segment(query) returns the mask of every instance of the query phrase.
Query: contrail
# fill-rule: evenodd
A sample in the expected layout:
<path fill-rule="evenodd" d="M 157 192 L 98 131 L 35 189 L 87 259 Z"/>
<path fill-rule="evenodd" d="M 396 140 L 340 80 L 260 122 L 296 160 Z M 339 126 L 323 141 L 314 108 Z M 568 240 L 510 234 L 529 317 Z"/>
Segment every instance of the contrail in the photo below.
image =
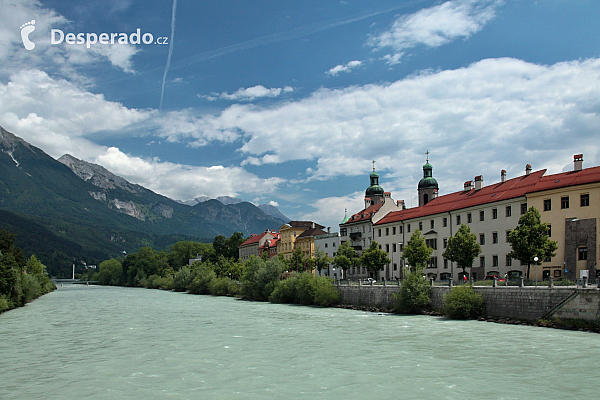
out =
<path fill-rule="evenodd" d="M 161 94 L 160 99 L 159 110 L 163 109 L 162 108 L 164 92 L 166 78 L 167 76 L 168 70 L 170 66 L 173 48 L 174 43 L 175 27 L 176 12 L 177 4 L 177 0 L 174 0 L 173 3 L 172 9 L 171 32 L 167 61 L 166 63 L 162 81 Z"/>

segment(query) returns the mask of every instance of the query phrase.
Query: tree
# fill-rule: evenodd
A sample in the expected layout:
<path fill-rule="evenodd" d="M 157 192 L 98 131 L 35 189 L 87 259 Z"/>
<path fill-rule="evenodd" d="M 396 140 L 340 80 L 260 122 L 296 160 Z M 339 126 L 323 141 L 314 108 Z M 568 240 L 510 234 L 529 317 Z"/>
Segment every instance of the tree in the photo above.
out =
<path fill-rule="evenodd" d="M 527 263 L 527 279 L 530 275 L 530 266 L 534 261 L 534 256 L 541 260 L 556 256 L 557 242 L 549 240 L 548 233 L 548 225 L 541 222 L 541 216 L 538 210 L 532 206 L 528 211 L 519 218 L 518 226 L 509 234 L 508 240 L 513 250 L 507 255 L 518 260 L 523 264 Z"/>
<path fill-rule="evenodd" d="M 38 276 L 44 275 L 45 271 L 45 266 L 39 261 L 35 255 L 31 255 L 31 257 L 27 260 L 26 265 L 26 272 L 31 275 L 40 275 Z"/>
<path fill-rule="evenodd" d="M 431 303 L 431 293 L 432 289 L 430 283 L 426 281 L 422 275 L 422 269 L 418 265 L 415 271 L 409 273 L 403 281 L 399 291 L 393 294 L 394 304 L 394 311 L 406 314 L 414 314 L 421 313 L 427 309 L 428 309 Z"/>
<path fill-rule="evenodd" d="M 473 260 L 481 253 L 481 248 L 477 241 L 476 235 L 471 233 L 470 229 L 467 225 L 463 224 L 461 226 L 454 236 L 449 238 L 446 250 L 442 254 L 444 258 L 457 263 L 457 265 L 463 269 L 463 274 L 466 274 L 465 269 L 472 267 Z"/>
<path fill-rule="evenodd" d="M 407 259 L 408 263 L 411 267 L 416 267 L 420 269 L 424 268 L 430 258 L 433 249 L 429 247 L 425 244 L 425 240 L 421 237 L 421 233 L 419 229 L 416 229 L 412 235 L 409 242 L 405 247 L 403 254 L 403 258 Z"/>
<path fill-rule="evenodd" d="M 328 269 L 331 260 L 323 250 L 317 249 L 314 254 L 314 265 L 316 269 L 319 273 L 320 276 L 323 269 Z"/>
<path fill-rule="evenodd" d="M 352 247 L 348 241 L 342 243 L 339 247 L 333 262 L 336 268 L 341 268 L 344 272 L 344 277 L 347 277 L 347 271 L 350 267 L 354 266 L 358 263 L 356 250 Z"/>
<path fill-rule="evenodd" d="M 292 254 L 291 258 L 290 259 L 290 268 L 291 270 L 295 270 L 298 272 L 302 269 L 303 271 L 304 267 L 304 256 L 302 251 L 300 248 L 296 248 Z"/>
<path fill-rule="evenodd" d="M 99 266 L 99 270 L 97 278 L 100 284 L 107 285 L 121 285 L 123 271 L 121 263 L 116 259 L 112 259 L 103 261 Z"/>
<path fill-rule="evenodd" d="M 373 241 L 368 249 L 363 252 L 360 258 L 361 264 L 365 266 L 368 271 L 373 273 L 375 278 L 377 278 L 377 271 L 383 270 L 385 265 L 390 263 L 391 261 L 386 252 L 380 249 L 377 242 Z"/>

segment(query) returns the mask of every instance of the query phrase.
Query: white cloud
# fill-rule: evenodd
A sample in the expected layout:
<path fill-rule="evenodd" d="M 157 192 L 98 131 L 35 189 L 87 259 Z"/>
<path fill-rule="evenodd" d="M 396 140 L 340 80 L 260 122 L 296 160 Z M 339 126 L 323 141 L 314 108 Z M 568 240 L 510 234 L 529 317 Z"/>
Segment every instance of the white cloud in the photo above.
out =
<path fill-rule="evenodd" d="M 325 73 L 331 76 L 337 76 L 337 74 L 341 72 L 345 72 L 349 73 L 353 69 L 362 65 L 362 61 L 355 60 L 349 62 L 344 65 L 336 65 L 338 66 L 332 68 L 328 71 Z"/>
<path fill-rule="evenodd" d="M 3 22 L 0 28 L 0 60 L 3 64 L 4 73 L 10 74 L 22 69 L 24 64 L 31 68 L 35 68 L 48 70 L 52 69 L 66 77 L 73 77 L 79 67 L 104 60 L 126 72 L 134 72 L 132 57 L 140 51 L 138 47 L 130 44 L 94 45 L 89 49 L 84 45 L 50 44 L 50 29 L 61 29 L 66 33 L 70 32 L 70 22 L 63 16 L 50 9 L 46 8 L 37 0 L 4 0 L 0 9 L 0 18 Z M 35 48 L 30 51 L 25 50 L 21 37 L 20 25 L 35 19 L 35 30 L 28 36 L 35 44 Z"/>
<path fill-rule="evenodd" d="M 596 140 L 600 119 L 600 59 L 557 63 L 549 66 L 537 65 L 510 58 L 484 60 L 460 69 L 420 73 L 392 83 L 332 90 L 322 89 L 301 100 L 268 107 L 237 105 L 229 107 L 219 115 L 206 117 L 203 122 L 224 132 L 236 132 L 244 141 L 241 151 L 247 155 L 245 164 L 282 163 L 293 160 L 316 161 L 317 168 L 311 172 L 313 178 L 328 179 L 341 175 L 361 175 L 368 171 L 372 159 L 378 160 L 377 168 L 401 176 L 394 185 L 412 188 L 412 183 L 420 178 L 425 150 L 431 150 L 438 173 L 460 175 L 450 189 L 460 189 L 460 184 L 473 175 L 472 165 L 477 165 L 481 172 L 495 177 L 502 168 L 517 176 L 526 162 L 558 172 L 566 162 L 553 162 L 556 157 L 586 151 L 588 160 L 594 160 L 600 149 Z M 469 157 L 469 163 L 462 162 L 461 157 Z M 448 161 L 440 164 L 441 157 Z M 573 139 L 565 142 L 565 136 Z"/>
<path fill-rule="evenodd" d="M 460 38 L 467 38 L 479 31 L 496 16 L 496 9 L 503 4 L 504 0 L 452 0 L 430 8 L 423 9 L 415 13 L 399 17 L 389 29 L 378 35 L 371 37 L 368 43 L 378 49 L 389 47 L 395 50 L 395 54 L 389 54 L 384 57 L 389 64 L 397 64 L 403 54 L 403 50 L 421 45 L 429 47 L 438 47 Z"/>
<path fill-rule="evenodd" d="M 315 211 L 300 215 L 298 219 L 315 221 L 327 227 L 331 227 L 334 232 L 339 230 L 339 225 L 342 221 L 344 217 L 344 211 L 347 210 L 348 217 L 353 214 L 364 208 L 364 192 L 357 192 L 339 197 L 330 197 L 319 199 L 310 205 Z"/>
<path fill-rule="evenodd" d="M 279 207 L 279 203 L 275 201 L 271 200 L 268 204 L 274 207 Z"/>
<path fill-rule="evenodd" d="M 239 167 L 226 167 L 219 165 L 208 167 L 201 167 L 165 162 L 161 162 L 157 159 L 144 159 L 126 154 L 114 147 L 110 147 L 102 154 L 98 155 L 93 162 L 100 164 L 112 172 L 130 181 L 141 185 L 163 195 L 175 199 L 192 199 L 203 195 L 213 198 L 220 196 L 229 196 L 236 197 L 240 193 L 253 193 L 266 194 L 275 192 L 279 184 L 283 183 L 283 179 L 275 178 L 262 179 L 250 173 Z"/>
<path fill-rule="evenodd" d="M 97 145 L 85 138 L 98 132 L 118 131 L 145 120 L 150 116 L 150 112 L 127 108 L 118 103 L 107 101 L 103 95 L 91 93 L 74 84 L 62 79 L 54 79 L 44 72 L 37 70 L 24 70 L 11 76 L 7 85 L 0 83 L 0 125 L 22 137 L 29 142 L 42 148 L 52 156 L 58 157 L 67 152 L 87 159 L 100 151 L 104 151 L 105 147 Z"/>
<path fill-rule="evenodd" d="M 251 101 L 257 98 L 267 97 L 272 98 L 280 96 L 283 93 L 293 92 L 293 88 L 289 86 L 285 86 L 284 88 L 267 88 L 261 85 L 257 85 L 249 88 L 241 88 L 231 94 L 226 92 L 220 93 L 213 93 L 209 96 L 198 96 L 213 101 L 220 99 L 235 101 Z"/>

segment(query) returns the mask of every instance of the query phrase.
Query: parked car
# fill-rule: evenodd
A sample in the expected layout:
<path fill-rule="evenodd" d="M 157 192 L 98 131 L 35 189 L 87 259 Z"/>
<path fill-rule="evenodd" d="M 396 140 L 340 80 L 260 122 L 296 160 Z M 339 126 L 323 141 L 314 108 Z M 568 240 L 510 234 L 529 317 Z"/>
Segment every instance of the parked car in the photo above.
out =
<path fill-rule="evenodd" d="M 373 283 L 373 285 L 377 281 L 372 278 L 365 278 L 364 280 L 363 278 L 363 283 L 367 283 L 369 284 Z"/>

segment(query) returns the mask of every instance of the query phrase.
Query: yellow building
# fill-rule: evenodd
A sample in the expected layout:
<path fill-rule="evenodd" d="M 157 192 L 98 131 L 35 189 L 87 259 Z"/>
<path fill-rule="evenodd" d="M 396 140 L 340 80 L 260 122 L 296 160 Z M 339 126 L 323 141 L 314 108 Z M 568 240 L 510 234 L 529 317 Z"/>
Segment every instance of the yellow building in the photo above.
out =
<path fill-rule="evenodd" d="M 538 267 L 531 266 L 532 280 L 536 277 L 540 280 L 551 276 L 555 278 L 565 278 L 572 280 L 580 278 L 581 271 L 585 270 L 589 271 L 589 278 L 593 279 L 598 275 L 597 268 L 600 257 L 599 239 L 600 231 L 600 167 L 582 169 L 583 155 L 574 155 L 574 170 L 569 172 L 551 175 L 542 178 L 531 192 L 527 193 L 527 201 L 528 207 L 534 206 L 540 212 L 542 221 L 549 225 L 550 239 L 556 241 L 558 245 L 557 255 L 549 260 L 543 260 Z"/>
<path fill-rule="evenodd" d="M 310 229 L 321 229 L 325 227 L 310 221 L 290 221 L 290 222 L 281 226 L 279 230 L 281 237 L 277 245 L 277 254 L 283 254 L 286 259 L 290 259 L 294 251 L 297 247 L 297 240 L 304 232 Z M 300 239 L 300 244 L 304 246 L 310 246 L 305 239 Z M 314 236 L 312 242 L 314 247 Z"/>

